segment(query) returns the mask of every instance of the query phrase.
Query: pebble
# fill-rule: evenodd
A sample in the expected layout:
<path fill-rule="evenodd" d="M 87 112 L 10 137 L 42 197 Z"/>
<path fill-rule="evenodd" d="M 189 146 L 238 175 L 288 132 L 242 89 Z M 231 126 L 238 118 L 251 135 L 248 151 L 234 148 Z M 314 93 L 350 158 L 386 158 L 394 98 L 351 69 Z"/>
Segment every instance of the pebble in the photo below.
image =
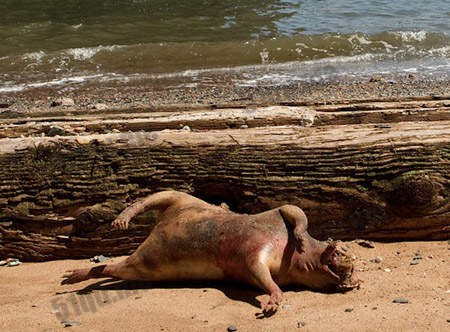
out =
<path fill-rule="evenodd" d="M 297 322 L 297 326 L 299 329 L 306 326 L 306 322 L 305 322 L 301 320 Z"/>
<path fill-rule="evenodd" d="M 60 322 L 64 325 L 64 327 L 78 326 L 81 325 L 81 322 L 76 320 L 64 320 Z"/>
<path fill-rule="evenodd" d="M 306 327 L 306 322 L 302 321 L 298 321 L 297 323 L 297 327 L 300 328 L 304 327 L 305 325 Z"/>
<path fill-rule="evenodd" d="M 394 299 L 393 302 L 394 303 L 405 304 L 410 303 L 408 299 L 406 298 L 400 297 L 398 297 Z"/>
<path fill-rule="evenodd" d="M 94 104 L 94 109 L 99 110 L 104 110 L 108 108 L 108 106 L 104 103 L 98 103 Z"/>
<path fill-rule="evenodd" d="M 74 106 L 75 104 L 74 100 L 70 98 L 64 97 L 56 99 L 51 102 L 50 107 L 65 106 Z"/>
<path fill-rule="evenodd" d="M 370 260 L 372 263 L 381 263 L 383 259 L 381 258 L 383 257 L 377 256 L 375 258 Z"/>
<path fill-rule="evenodd" d="M 371 78 L 370 76 L 369 82 L 373 83 L 374 82 L 380 82 L 384 81 L 384 78 L 380 76 L 372 76 Z"/>
<path fill-rule="evenodd" d="M 387 268 L 385 268 L 384 271 L 387 272 L 391 272 L 391 269 Z"/>
<path fill-rule="evenodd" d="M 109 259 L 109 258 L 106 257 L 102 255 L 97 255 L 90 259 L 90 262 L 96 263 L 100 263 L 105 261 Z"/>
<path fill-rule="evenodd" d="M 19 259 L 15 258 L 8 258 L 8 259 L 0 261 L 0 266 L 12 267 L 17 266 L 21 264 L 21 261 Z"/>
<path fill-rule="evenodd" d="M 280 307 L 284 310 L 288 309 L 292 306 L 289 304 L 284 304 Z"/>
<path fill-rule="evenodd" d="M 73 130 L 78 133 L 85 132 L 86 130 L 86 128 L 82 126 L 76 126 L 78 127 L 73 127 Z"/>
<path fill-rule="evenodd" d="M 190 132 L 191 130 L 192 129 L 188 126 L 183 126 L 181 130 L 183 131 L 187 131 Z"/>
<path fill-rule="evenodd" d="M 63 106 L 74 106 L 75 104 L 74 100 L 71 98 L 64 97 L 60 99 L 62 107 Z"/>
<path fill-rule="evenodd" d="M 412 260 L 410 261 L 410 265 L 415 265 L 419 264 L 420 260 L 424 259 L 423 258 L 419 253 L 416 253 Z"/>
<path fill-rule="evenodd" d="M 74 133 L 67 130 L 60 126 L 55 125 L 51 125 L 49 130 L 47 134 L 47 135 L 51 137 L 59 135 L 60 136 L 67 136 L 74 135 Z"/>
<path fill-rule="evenodd" d="M 419 260 L 415 258 L 414 258 L 408 263 L 411 265 L 415 265 L 419 264 L 420 260 Z"/>
<path fill-rule="evenodd" d="M 356 243 L 361 246 L 367 248 L 375 248 L 375 246 L 371 241 L 363 240 L 356 240 Z"/>
<path fill-rule="evenodd" d="M 352 312 L 353 310 L 353 308 L 351 307 L 347 308 L 346 307 L 345 312 Z"/>
<path fill-rule="evenodd" d="M 232 332 L 237 331 L 237 327 L 233 325 L 229 325 L 231 326 L 228 326 L 227 330 L 228 332 Z"/>
<path fill-rule="evenodd" d="M 387 129 L 392 128 L 391 126 L 384 124 L 375 124 L 374 127 L 376 128 L 383 129 Z"/>

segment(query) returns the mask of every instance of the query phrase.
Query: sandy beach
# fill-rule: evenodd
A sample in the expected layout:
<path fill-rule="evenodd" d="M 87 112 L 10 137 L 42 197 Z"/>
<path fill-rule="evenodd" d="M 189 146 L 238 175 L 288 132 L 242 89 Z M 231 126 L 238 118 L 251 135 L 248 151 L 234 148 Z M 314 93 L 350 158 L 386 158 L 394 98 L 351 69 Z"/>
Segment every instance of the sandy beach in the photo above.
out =
<path fill-rule="evenodd" d="M 1 331 L 56 331 L 63 330 L 108 331 L 115 330 L 186 331 L 202 330 L 213 331 L 224 331 L 233 326 L 239 331 L 290 331 L 294 330 L 315 331 L 333 330 L 338 326 L 344 331 L 446 331 L 450 323 L 449 309 L 450 303 L 450 272 L 448 268 L 450 253 L 449 242 L 429 242 L 373 243 L 375 248 L 364 248 L 353 241 L 344 243 L 356 257 L 355 265 L 362 282 L 361 288 L 346 293 L 326 294 L 305 290 L 291 289 L 285 290 L 285 299 L 279 311 L 273 317 L 258 319 L 259 301 L 268 298 L 259 291 L 246 286 L 231 283 L 183 282 L 172 284 L 130 283 L 105 279 L 87 281 L 79 284 L 59 286 L 64 271 L 73 268 L 93 266 L 88 260 L 65 260 L 40 263 L 25 263 L 15 267 L 0 267 L 1 288 L 0 307 L 1 314 L 0 327 Z M 116 262 L 122 258 L 118 257 L 109 261 Z M 395 300 L 408 303 L 394 303 Z"/>

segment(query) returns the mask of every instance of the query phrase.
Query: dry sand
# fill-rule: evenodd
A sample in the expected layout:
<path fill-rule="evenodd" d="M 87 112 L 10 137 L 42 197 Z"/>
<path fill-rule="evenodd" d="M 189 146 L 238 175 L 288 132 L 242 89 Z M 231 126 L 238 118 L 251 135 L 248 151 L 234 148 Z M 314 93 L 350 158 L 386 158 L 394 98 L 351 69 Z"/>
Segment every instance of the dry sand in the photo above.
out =
<path fill-rule="evenodd" d="M 74 326 L 64 329 L 86 331 L 199 331 L 226 331 L 232 324 L 239 331 L 327 331 L 337 329 L 344 331 L 450 331 L 450 271 L 449 267 L 450 247 L 448 241 L 430 242 L 375 243 L 375 248 L 364 248 L 354 242 L 345 243 L 356 256 L 356 266 L 363 283 L 360 289 L 341 294 L 327 294 L 304 290 L 286 290 L 283 304 L 277 313 L 269 318 L 258 319 L 254 316 L 259 312 L 258 301 L 267 299 L 267 295 L 244 285 L 205 282 L 168 284 L 130 283 L 105 279 L 86 281 L 80 284 L 60 286 L 61 277 L 65 270 L 95 265 L 86 260 L 69 260 L 40 263 L 25 263 L 15 267 L 0 267 L 0 331 L 45 331 L 64 330 L 63 319 L 73 320 Z M 406 298 L 410 303 L 401 304 L 392 302 L 397 297 Z M 417 254 L 421 257 L 414 266 L 410 263 Z M 378 255 L 382 262 L 374 261 Z M 111 261 L 117 261 L 122 258 L 118 257 Z"/>

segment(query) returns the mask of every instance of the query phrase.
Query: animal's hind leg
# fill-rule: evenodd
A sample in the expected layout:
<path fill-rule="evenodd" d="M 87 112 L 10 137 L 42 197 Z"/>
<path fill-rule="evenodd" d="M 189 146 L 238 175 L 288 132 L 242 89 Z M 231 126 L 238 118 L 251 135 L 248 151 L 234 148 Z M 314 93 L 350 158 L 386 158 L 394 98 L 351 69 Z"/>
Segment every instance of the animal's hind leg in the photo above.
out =
<path fill-rule="evenodd" d="M 135 259 L 131 256 L 121 262 L 116 264 L 103 265 L 92 267 L 93 268 L 78 269 L 71 271 L 64 275 L 61 284 L 72 284 L 80 282 L 94 278 L 100 278 L 111 277 L 119 279 L 128 280 L 138 280 L 142 279 L 140 274 L 135 265 L 133 261 Z"/>

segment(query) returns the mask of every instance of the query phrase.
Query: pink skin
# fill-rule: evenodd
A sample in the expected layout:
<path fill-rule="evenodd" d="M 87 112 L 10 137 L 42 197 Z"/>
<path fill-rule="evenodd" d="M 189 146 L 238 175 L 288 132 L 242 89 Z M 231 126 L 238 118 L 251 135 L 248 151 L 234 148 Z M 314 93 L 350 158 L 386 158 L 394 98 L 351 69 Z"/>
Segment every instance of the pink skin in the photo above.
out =
<path fill-rule="evenodd" d="M 283 294 L 279 286 L 290 285 L 304 285 L 321 290 L 338 285 L 343 281 L 334 271 L 341 262 L 335 244 L 328 244 L 313 239 L 307 232 L 307 219 L 302 210 L 295 206 L 287 205 L 255 215 L 240 215 L 223 208 L 211 205 L 187 194 L 169 191 L 155 194 L 133 204 L 122 212 L 112 224 L 115 229 L 126 229 L 132 218 L 145 211 L 152 209 L 160 211 L 160 220 L 144 243 L 128 258 L 117 264 L 103 265 L 92 268 L 75 270 L 65 275 L 62 284 L 71 284 L 94 278 L 112 277 L 127 280 L 162 280 L 205 279 L 229 279 L 257 286 L 269 294 L 269 300 L 260 304 L 264 314 L 274 313 L 283 300 Z M 352 282 L 357 283 L 355 276 Z"/>

